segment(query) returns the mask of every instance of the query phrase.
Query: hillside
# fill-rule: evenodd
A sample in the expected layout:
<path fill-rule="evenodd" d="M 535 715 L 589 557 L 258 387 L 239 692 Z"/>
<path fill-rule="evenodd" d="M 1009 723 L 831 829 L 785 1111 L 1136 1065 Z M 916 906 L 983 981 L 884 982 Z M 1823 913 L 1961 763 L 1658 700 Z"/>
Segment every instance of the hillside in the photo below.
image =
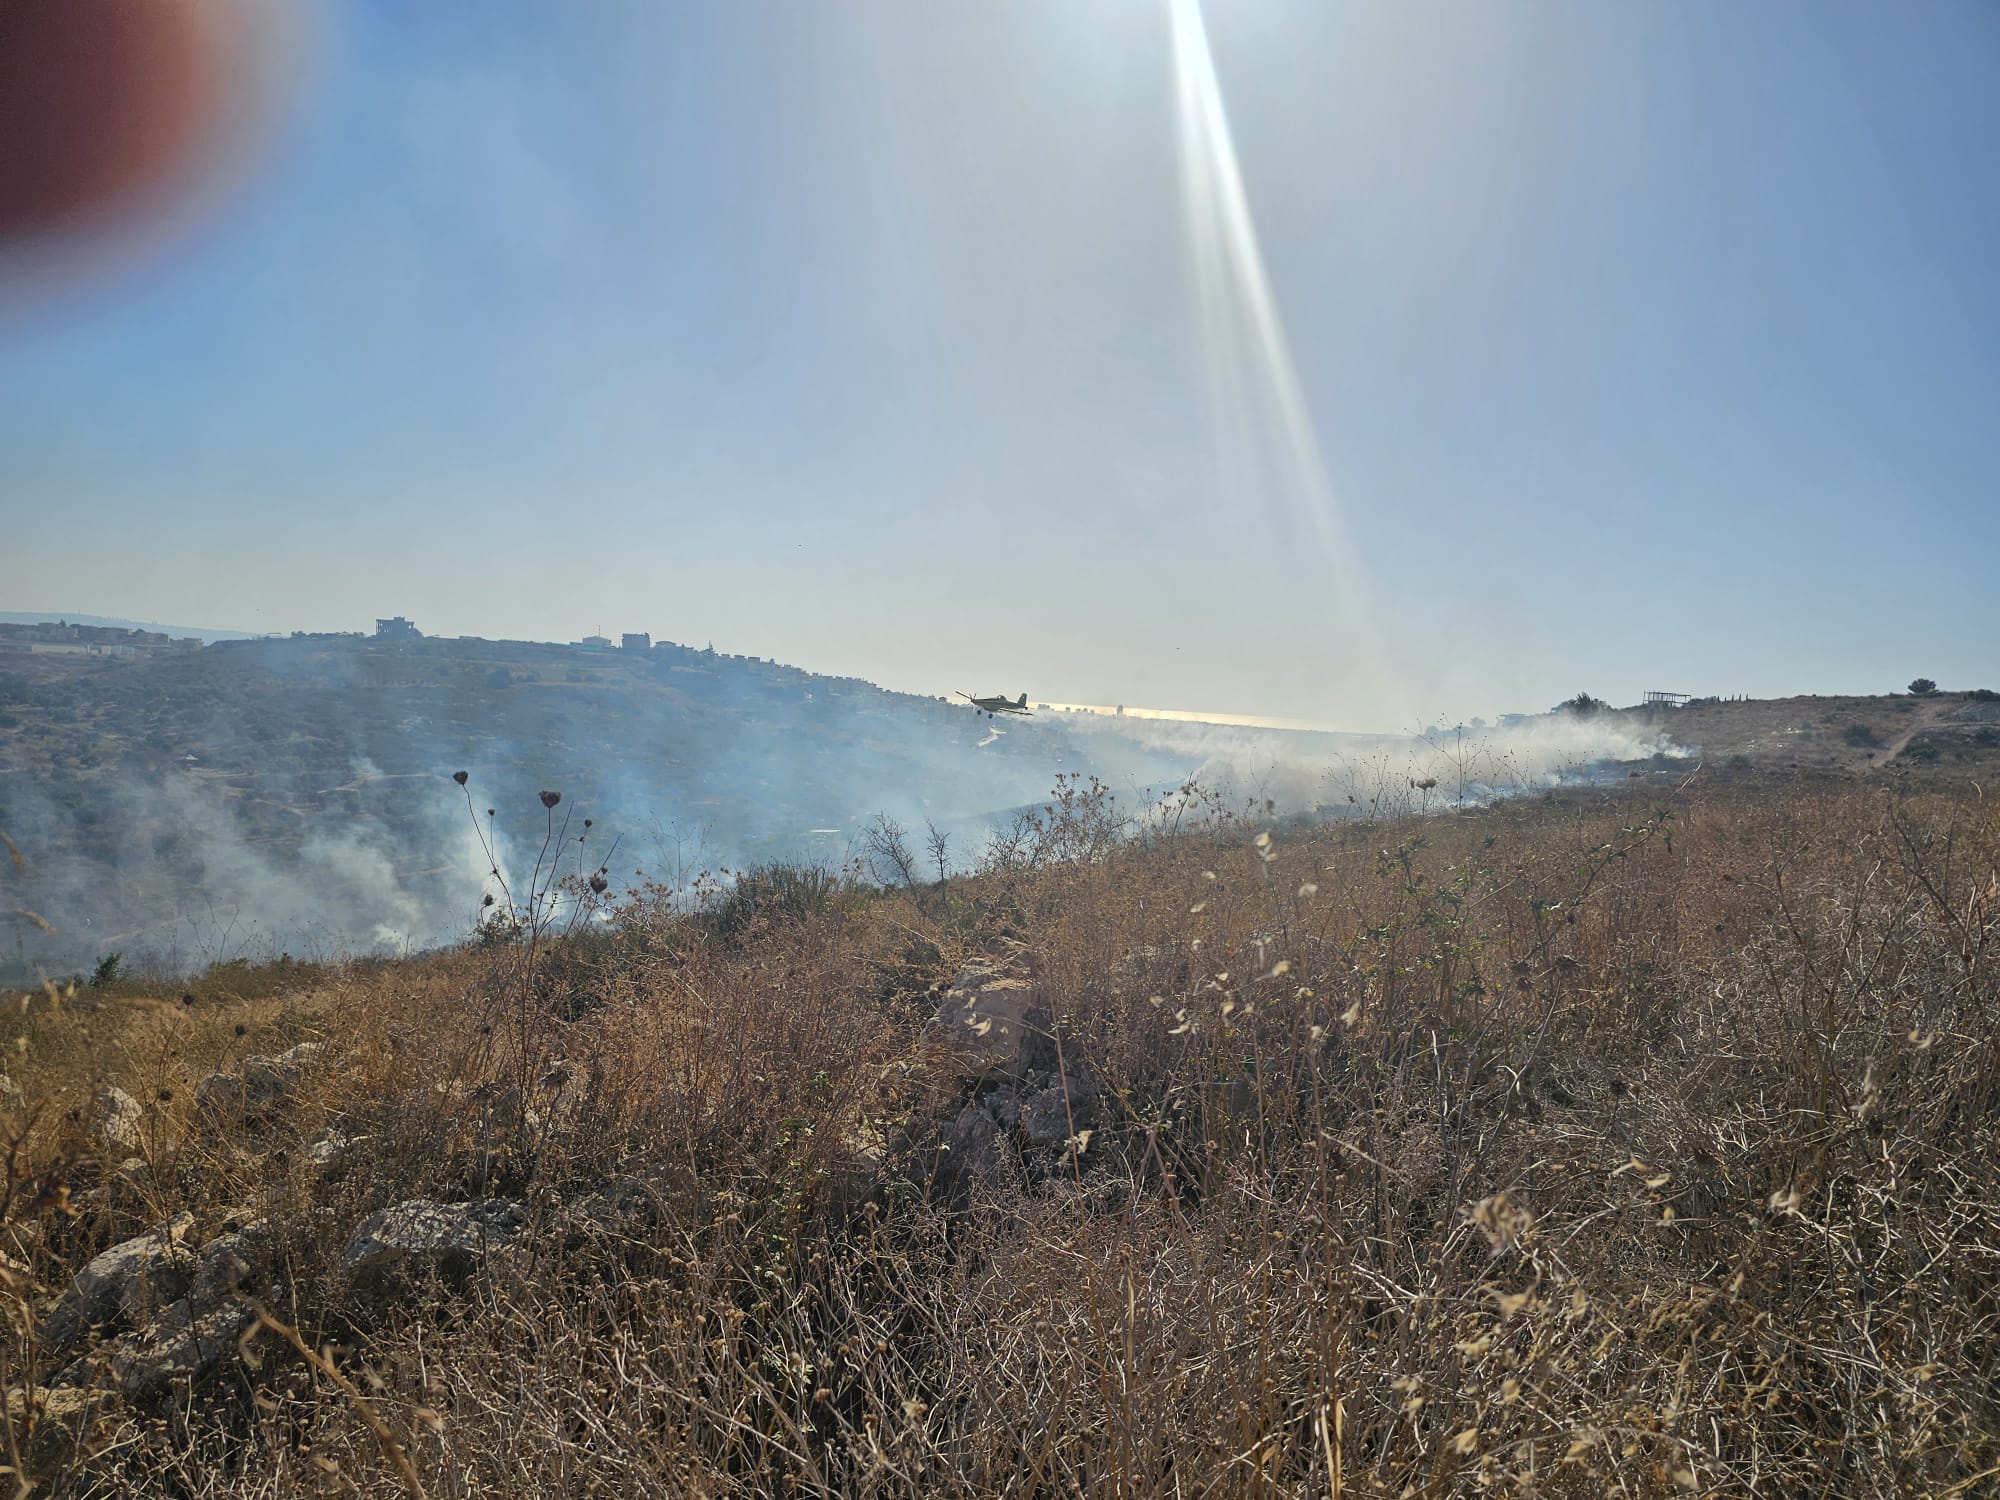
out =
<path fill-rule="evenodd" d="M 1753 765 L 1860 771 L 1894 764 L 1938 764 L 1966 769 L 2000 764 L 2000 694 L 1975 692 L 1867 696 L 1805 696 L 1766 700 L 1706 701 L 1674 710 L 1626 709 L 1617 715 L 1628 722 L 1655 727 L 1713 763 L 1727 764 L 1738 759 Z"/>
<path fill-rule="evenodd" d="M 1750 778 L 1706 772 L 1516 799 L 1460 816 L 1278 825 L 1189 807 L 1173 831 L 1130 827 L 1094 795 L 1060 798 L 986 871 L 909 889 L 776 878 L 702 914 L 641 898 L 616 930 L 344 966 L 226 966 L 171 992 L 117 984 L 6 1008 L 0 1119 L 16 1170 L 0 1210 L 0 1275 L 8 1292 L 7 1439 L 43 1495 L 796 1496 L 1581 1496 L 1989 1494 L 2000 1467 L 2000 1068 L 2000 803 L 1939 771 L 1874 783 L 1823 771 Z"/>
<path fill-rule="evenodd" d="M 172 637 L 192 637 L 208 642 L 226 639 L 246 639 L 255 637 L 257 632 L 226 628 L 178 625 L 77 612 L 0 610 L 0 623 L 33 624 L 56 620 L 78 625 L 164 633 Z"/>
<path fill-rule="evenodd" d="M 477 910 L 487 867 L 453 771 L 469 771 L 477 821 L 497 839 L 506 875 L 533 863 L 545 832 L 540 790 L 561 790 L 566 811 L 594 820 L 593 854 L 620 840 L 615 878 L 674 877 L 695 864 L 739 866 L 778 856 L 841 863 L 870 815 L 885 810 L 919 830 L 928 816 L 973 843 L 980 818 L 1037 798 L 1060 772 L 1094 770 L 1066 731 L 1045 721 L 1010 722 L 1001 736 L 967 709 L 762 662 L 667 646 L 635 654 L 526 643 L 300 637 L 224 643 L 198 652 L 133 662 L 0 654 L 0 824 L 29 859 L 17 904 L 47 918 L 54 934 L 16 915 L 6 957 L 22 963 L 84 964 L 112 948 L 189 959 L 278 944 L 302 953 L 419 945 L 463 935 Z M 1126 780 L 1183 774 L 1178 762 L 1128 746 L 1116 758 Z"/>
<path fill-rule="evenodd" d="M 0 825 L 24 855 L 9 894 L 0 965 L 22 978 L 87 968 L 111 951 L 172 970 L 232 956 L 403 951 L 463 937 L 490 889 L 485 838 L 511 881 L 532 867 L 550 827 L 537 794 L 560 790 L 564 816 L 593 825 L 564 858 L 604 863 L 615 890 L 646 879 L 680 883 L 695 871 L 803 858 L 832 868 L 858 856 L 870 818 L 886 812 L 921 842 L 928 822 L 947 836 L 955 865 L 969 865 L 990 833 L 1066 774 L 1102 778 L 1133 806 L 1190 777 L 1292 810 L 1343 816 L 1398 807 L 1427 778 L 1440 806 L 1594 776 L 1624 776 L 1618 762 L 1670 780 L 1688 768 L 1677 747 L 1714 770 L 1819 769 L 1861 774 L 1932 763 L 1974 774 L 2000 762 L 2000 702 L 1974 694 L 1708 703 L 1675 710 L 1533 716 L 1474 737 L 1345 736 L 1060 714 L 993 722 L 963 707 L 768 662 L 664 643 L 636 652 L 520 642 L 295 635 L 131 659 L 0 651 Z M 469 799 L 448 778 L 468 771 Z"/>

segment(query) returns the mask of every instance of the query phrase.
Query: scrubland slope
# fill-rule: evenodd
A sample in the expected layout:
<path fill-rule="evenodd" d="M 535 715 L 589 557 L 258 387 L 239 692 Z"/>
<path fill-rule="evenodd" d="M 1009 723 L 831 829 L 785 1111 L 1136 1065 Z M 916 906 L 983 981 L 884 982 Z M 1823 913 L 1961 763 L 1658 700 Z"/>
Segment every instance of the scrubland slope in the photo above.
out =
<path fill-rule="evenodd" d="M 978 875 L 892 892 L 770 874 L 700 914 L 641 903 L 611 932 L 327 970 L 228 970 L 179 995 L 37 996 L 12 1015 L 15 1150 L 5 1214 L 11 1448 L 50 1494 L 817 1495 L 1985 1494 L 2000 1482 L 1999 810 L 1966 784 L 1696 778 L 1674 788 L 1571 793 L 1423 821 L 1268 828 L 1190 798 L 1180 818 L 1135 833 L 1091 790 L 1071 788 Z M 177 1307 L 196 1337 L 162 1365 Z M 105 1251 L 142 1268 L 106 1293 Z M 94 1099 L 116 1083 L 137 1113 Z"/>

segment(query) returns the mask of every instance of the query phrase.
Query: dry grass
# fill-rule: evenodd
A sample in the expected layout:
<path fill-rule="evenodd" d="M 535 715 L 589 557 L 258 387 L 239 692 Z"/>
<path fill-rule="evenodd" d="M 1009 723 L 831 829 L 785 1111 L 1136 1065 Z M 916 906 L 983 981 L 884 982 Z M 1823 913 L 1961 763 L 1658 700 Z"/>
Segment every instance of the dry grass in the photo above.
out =
<path fill-rule="evenodd" d="M 109 1395 L 59 1429 L 12 1430 L 48 1493 L 212 1495 L 440 1495 L 1970 1495 L 2000 1492 L 2000 1172 L 1994 936 L 2000 925 L 2000 811 L 1969 789 L 1698 781 L 1670 795 L 1576 794 L 1423 821 L 1272 829 L 1196 804 L 1176 829 L 1107 843 L 1104 804 L 1078 787 L 983 874 L 924 889 L 772 903 L 720 925 L 659 908 L 633 913 L 616 940 L 489 948 L 329 975 L 285 997 L 33 1014 L 14 1075 L 41 1111 L 20 1142 L 5 1232 L 44 1290 L 95 1250 L 183 1208 L 205 1226 L 252 1207 L 278 1226 L 287 1299 L 273 1310 L 317 1357 L 268 1336 L 190 1393 L 130 1406 Z M 924 1041 L 933 985 L 1005 937 L 1027 944 L 1061 1076 L 1103 1094 L 1087 1141 L 1004 1149 L 997 1175 L 955 1172 L 937 1147 L 965 1089 Z M 347 1228 L 401 1198 L 492 1195 L 527 1201 L 536 1224 L 520 1248 L 464 1282 L 412 1281 L 385 1295 L 349 1287 L 337 1263 Z M 331 1050 L 290 1115 L 255 1140 L 192 1128 L 187 1090 L 217 1062 L 311 1035 Z M 115 1191 L 66 1117 L 100 1074 L 121 1080 L 152 1111 L 144 1172 Z M 333 1124 L 364 1139 L 356 1168 L 330 1183 L 305 1171 L 299 1147 Z M 642 1185 L 643 1211 L 591 1221 L 562 1208 L 622 1177 Z M 8 1385 L 44 1378 L 22 1300 L 4 1354 Z"/>

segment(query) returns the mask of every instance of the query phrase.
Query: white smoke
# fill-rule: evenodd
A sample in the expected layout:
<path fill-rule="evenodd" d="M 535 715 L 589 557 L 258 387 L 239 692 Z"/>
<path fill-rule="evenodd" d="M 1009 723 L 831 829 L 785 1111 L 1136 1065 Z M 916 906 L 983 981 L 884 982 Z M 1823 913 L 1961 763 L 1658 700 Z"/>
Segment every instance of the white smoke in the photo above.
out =
<path fill-rule="evenodd" d="M 1113 742 L 1122 741 L 1181 758 L 1189 781 L 1242 802 L 1271 805 L 1276 813 L 1387 813 L 1486 803 L 1567 783 L 1609 778 L 1620 765 L 1662 757 L 1681 760 L 1690 753 L 1664 733 L 1614 713 L 1583 715 L 1554 712 L 1498 725 L 1405 735 L 1361 735 L 1250 727 L 1186 720 L 1083 714 L 1064 718 L 1100 760 L 1114 761 Z"/>

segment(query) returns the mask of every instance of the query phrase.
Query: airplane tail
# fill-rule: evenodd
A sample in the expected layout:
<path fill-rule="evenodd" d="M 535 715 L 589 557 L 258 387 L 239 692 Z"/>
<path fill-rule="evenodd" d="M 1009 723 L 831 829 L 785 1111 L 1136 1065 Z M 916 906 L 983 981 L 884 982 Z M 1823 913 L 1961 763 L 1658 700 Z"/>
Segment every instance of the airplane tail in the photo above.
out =
<path fill-rule="evenodd" d="M 1020 696 L 1016 706 L 1020 708 L 1025 708 L 1027 700 L 1027 696 L 1024 691 Z"/>

